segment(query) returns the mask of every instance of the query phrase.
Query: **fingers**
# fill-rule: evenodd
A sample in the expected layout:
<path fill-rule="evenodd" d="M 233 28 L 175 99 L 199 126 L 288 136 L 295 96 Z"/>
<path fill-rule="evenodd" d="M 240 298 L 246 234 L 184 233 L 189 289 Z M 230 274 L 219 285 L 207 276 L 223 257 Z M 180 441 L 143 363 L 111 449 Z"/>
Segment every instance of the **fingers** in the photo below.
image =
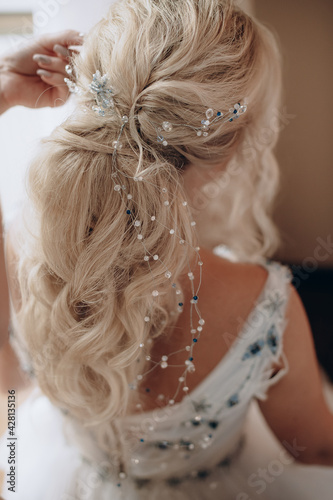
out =
<path fill-rule="evenodd" d="M 38 65 L 41 69 L 44 69 L 50 72 L 59 73 L 64 75 L 66 74 L 65 70 L 66 62 L 62 59 L 55 57 L 47 56 L 43 54 L 34 54 L 33 59 Z"/>
<path fill-rule="evenodd" d="M 54 52 L 54 45 L 66 47 L 70 45 L 82 45 L 84 37 L 84 34 L 78 32 L 73 30 L 67 30 L 60 32 L 56 33 L 46 34 L 41 37 L 40 41 L 45 48 L 50 52 Z M 65 57 L 68 57 L 68 55 L 61 54 Z"/>
<path fill-rule="evenodd" d="M 36 72 L 39 77 L 46 83 L 51 86 L 58 86 L 60 85 L 66 87 L 66 85 L 64 82 L 64 75 L 61 73 L 56 73 L 49 71 L 45 69 L 38 69 Z"/>

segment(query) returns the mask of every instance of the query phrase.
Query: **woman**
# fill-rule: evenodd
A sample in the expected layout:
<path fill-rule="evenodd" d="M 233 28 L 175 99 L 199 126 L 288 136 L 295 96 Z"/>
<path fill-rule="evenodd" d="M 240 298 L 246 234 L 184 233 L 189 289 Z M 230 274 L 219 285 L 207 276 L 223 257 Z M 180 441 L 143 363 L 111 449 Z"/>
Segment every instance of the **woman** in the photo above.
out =
<path fill-rule="evenodd" d="M 54 466 L 39 465 L 39 473 L 48 485 L 48 498 L 238 498 L 306 498 L 302 484 L 292 485 L 292 475 L 284 474 L 284 483 L 254 470 L 244 424 L 251 402 L 256 398 L 271 429 L 290 455 L 284 455 L 284 467 L 293 456 L 301 463 L 333 466 L 333 418 L 325 404 L 308 321 L 286 268 L 264 259 L 275 251 L 279 237 L 269 215 L 278 180 L 278 170 L 272 151 L 277 138 L 272 132 L 269 144 L 258 144 L 258 132 L 269 125 L 280 98 L 280 65 L 277 44 L 269 31 L 225 0 L 126 0 L 113 5 L 109 13 L 86 37 L 82 53 L 74 58 L 67 83 L 78 99 L 74 114 L 45 141 L 29 172 L 29 189 L 34 208 L 25 221 L 28 230 L 9 235 L 8 252 L 9 263 L 18 260 L 13 316 L 13 340 L 28 370 L 34 375 L 42 392 L 54 403 L 45 412 L 58 417 L 55 405 L 64 413 L 66 436 L 76 447 L 53 450 Z M 232 262 L 198 246 L 191 203 L 197 184 L 196 171 L 207 180 L 229 168 L 235 172 L 221 202 L 221 240 L 232 248 L 240 261 Z M 33 442 L 37 457 L 49 455 L 46 444 L 36 432 Z M 35 480 L 28 487 L 32 498 L 44 498 Z M 26 406 L 26 415 L 36 414 L 33 397 Z M 301 468 L 295 474 L 303 483 L 305 470 Z M 58 432 L 61 426 L 56 420 L 51 432 Z M 66 462 L 66 478 L 59 472 Z"/>

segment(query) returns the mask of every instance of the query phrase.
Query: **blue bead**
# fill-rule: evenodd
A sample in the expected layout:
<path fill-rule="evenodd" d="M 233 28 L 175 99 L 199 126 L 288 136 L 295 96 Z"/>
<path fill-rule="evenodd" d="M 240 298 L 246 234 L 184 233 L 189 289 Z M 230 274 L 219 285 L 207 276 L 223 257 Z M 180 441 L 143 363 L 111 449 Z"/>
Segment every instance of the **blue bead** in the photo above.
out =
<path fill-rule="evenodd" d="M 181 307 L 183 306 L 183 303 L 181 303 L 177 304 Z"/>
<path fill-rule="evenodd" d="M 198 300 L 198 296 L 194 296 L 193 299 L 194 300 Z"/>
<path fill-rule="evenodd" d="M 144 442 L 144 439 L 142 438 L 141 437 L 140 442 Z"/>
<path fill-rule="evenodd" d="M 195 358 L 191 357 L 189 359 L 190 361 L 194 361 L 192 360 Z"/>
<path fill-rule="evenodd" d="M 233 120 L 233 118 L 231 118 L 230 117 L 229 122 L 232 122 Z"/>
<path fill-rule="evenodd" d="M 125 212 L 129 215 L 132 213 L 130 212 L 132 211 L 128 210 Z"/>
<path fill-rule="evenodd" d="M 217 116 L 221 116 L 223 114 L 221 112 L 217 112 Z"/>
<path fill-rule="evenodd" d="M 193 341 L 195 343 L 199 340 L 196 338 L 194 338 Z"/>
<path fill-rule="evenodd" d="M 237 114 L 237 109 L 234 109 L 233 113 L 236 114 Z"/>

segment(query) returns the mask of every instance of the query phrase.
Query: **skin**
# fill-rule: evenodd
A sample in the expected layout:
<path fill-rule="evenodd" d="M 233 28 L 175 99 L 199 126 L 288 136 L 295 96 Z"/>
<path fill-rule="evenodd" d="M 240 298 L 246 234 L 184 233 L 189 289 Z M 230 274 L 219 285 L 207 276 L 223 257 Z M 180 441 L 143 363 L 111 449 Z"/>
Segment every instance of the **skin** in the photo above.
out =
<path fill-rule="evenodd" d="M 295 289 L 290 284 L 290 296 L 286 316 L 288 322 L 284 334 L 284 352 L 289 363 L 289 372 L 275 385 L 269 389 L 267 401 L 258 401 L 263 414 L 272 430 L 281 442 L 296 443 L 303 448 L 296 460 L 308 464 L 333 465 L 333 417 L 324 400 L 319 368 L 315 353 L 310 326 L 302 303 Z M 195 388 L 208 375 L 227 353 L 230 347 L 222 333 L 228 332 L 229 337 L 236 339 L 241 326 L 236 319 L 241 318 L 245 321 L 254 306 L 267 278 L 267 270 L 255 264 L 233 263 L 216 256 L 206 249 L 202 249 L 201 253 L 204 264 L 203 282 L 200 294 L 200 310 L 206 322 L 205 331 L 196 354 L 197 370 L 191 377 L 191 389 Z M 64 95 L 62 87 L 50 88 L 62 79 L 66 59 L 64 54 L 56 60 L 54 49 L 55 39 L 46 37 L 38 45 L 15 57 L 9 56 L 0 61 L 0 98 L 2 112 L 16 104 L 22 104 L 30 107 L 58 105 L 68 94 Z M 8 387 L 27 388 L 27 381 L 20 371 L 18 363 L 8 343 L 8 290 L 6 284 L 5 256 L 3 250 L 0 254 L 1 300 L 0 346 L 1 388 L 6 391 Z M 160 356 L 170 351 L 170 341 L 174 352 L 188 343 L 189 316 L 185 309 L 178 322 L 166 338 L 162 337 L 154 343 L 153 356 Z M 14 307 L 18 309 L 20 305 L 20 293 L 16 279 L 16 251 L 13 243 L 12 230 L 9 230 L 5 243 L 9 288 Z M 147 382 L 153 393 L 170 393 L 175 386 L 180 374 L 177 370 L 160 370 L 158 378 L 155 372 Z M 53 76 L 36 78 L 37 68 L 45 67 L 45 61 L 38 66 L 32 57 L 38 48 L 38 54 L 50 56 L 48 70 L 53 69 Z M 195 186 L 198 181 L 188 167 L 185 179 L 189 187 Z M 184 280 L 184 289 L 188 299 L 191 293 L 188 281 Z M 61 39 L 64 45 L 72 43 L 67 32 Z M 281 366 L 277 363 L 274 368 L 278 371 Z M 144 409 L 152 409 L 148 402 Z M 172 360 L 177 364 L 177 357 Z M 42 91 L 43 97 L 39 98 Z"/>
<path fill-rule="evenodd" d="M 46 106 L 56 107 L 63 104 L 67 99 L 69 94 L 67 86 L 64 82 L 66 64 L 68 64 L 68 57 L 72 52 L 66 48 L 73 45 L 82 46 L 83 39 L 77 31 L 67 30 L 60 33 L 44 35 L 26 44 L 19 50 L 3 55 L 0 60 L 0 113 L 4 112 L 13 106 L 20 105 L 32 108 L 38 108 Z"/>

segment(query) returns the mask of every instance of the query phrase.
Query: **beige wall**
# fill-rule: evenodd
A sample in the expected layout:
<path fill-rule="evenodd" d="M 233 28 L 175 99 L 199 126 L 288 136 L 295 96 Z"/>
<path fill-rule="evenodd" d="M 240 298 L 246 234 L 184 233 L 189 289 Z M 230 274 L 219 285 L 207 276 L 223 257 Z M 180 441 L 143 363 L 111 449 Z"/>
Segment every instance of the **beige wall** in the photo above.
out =
<path fill-rule="evenodd" d="M 277 257 L 288 261 L 301 263 L 305 258 L 317 255 L 316 249 L 319 243 L 317 239 L 321 238 L 325 241 L 331 236 L 333 241 L 333 138 L 332 134 L 333 104 L 333 28 L 333 0 L 291 0 L 287 1 L 273 0 L 255 0 L 254 7 L 256 17 L 263 21 L 276 31 L 280 39 L 284 61 L 285 93 L 284 101 L 287 113 L 296 117 L 287 119 L 289 123 L 283 127 L 277 153 L 282 173 L 282 190 L 277 208 L 276 219 L 284 237 L 285 244 Z M 333 266 L 333 248 L 328 258 L 323 258 L 319 264 L 323 266 Z M 326 253 L 321 251 L 322 256 Z"/>

